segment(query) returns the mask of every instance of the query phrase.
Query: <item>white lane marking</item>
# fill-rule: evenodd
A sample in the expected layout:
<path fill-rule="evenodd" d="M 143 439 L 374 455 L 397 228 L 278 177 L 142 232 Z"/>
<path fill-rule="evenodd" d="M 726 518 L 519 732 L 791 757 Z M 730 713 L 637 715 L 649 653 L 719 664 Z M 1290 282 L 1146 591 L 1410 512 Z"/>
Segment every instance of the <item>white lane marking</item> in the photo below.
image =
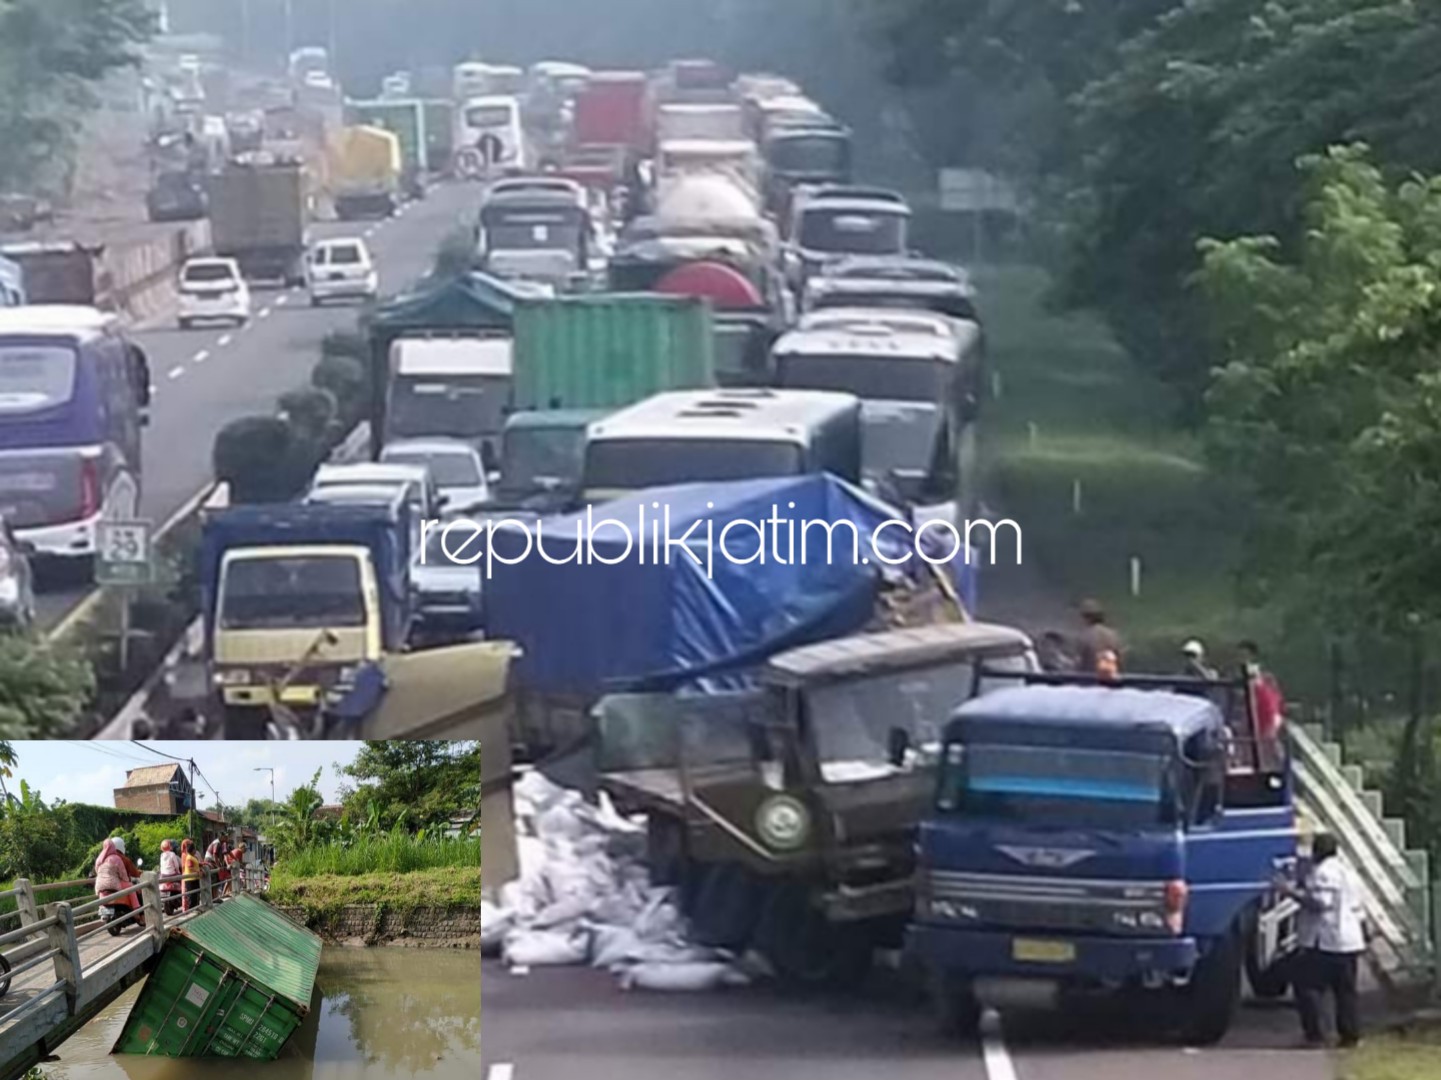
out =
<path fill-rule="evenodd" d="M 487 1080 L 513 1080 L 515 1073 L 515 1068 L 513 1064 L 509 1063 L 499 1063 L 491 1065 L 487 1073 Z"/>
<path fill-rule="evenodd" d="M 269 307 L 265 307 L 259 313 L 259 319 L 265 319 L 270 317 L 272 313 L 272 309 Z"/>
<path fill-rule="evenodd" d="M 205 362 L 209 357 L 211 353 L 207 350 L 199 350 L 192 359 L 194 363 L 200 364 Z"/>
<path fill-rule="evenodd" d="M 376 226 L 371 226 L 364 231 L 364 237 L 369 238 L 373 236 L 376 230 Z"/>
<path fill-rule="evenodd" d="M 510 973 L 515 976 L 527 976 L 530 972 L 530 965 L 515 965 L 509 968 Z"/>
<path fill-rule="evenodd" d="M 283 306 L 287 304 L 289 300 L 289 294 L 283 294 L 276 299 L 276 306 Z"/>
<path fill-rule="evenodd" d="M 994 1009 L 986 1009 L 982 1016 L 980 1028 L 983 1059 L 987 1080 L 1017 1080 L 1017 1075 L 1014 1065 L 1003 1040 L 1000 1017 Z"/>
<path fill-rule="evenodd" d="M 218 340 L 217 345 L 222 348 L 226 347 L 233 341 L 233 334 L 223 334 Z"/>
<path fill-rule="evenodd" d="M 168 372 L 168 378 L 172 380 L 180 378 L 185 374 L 185 370 L 183 366 L 177 365 Z"/>

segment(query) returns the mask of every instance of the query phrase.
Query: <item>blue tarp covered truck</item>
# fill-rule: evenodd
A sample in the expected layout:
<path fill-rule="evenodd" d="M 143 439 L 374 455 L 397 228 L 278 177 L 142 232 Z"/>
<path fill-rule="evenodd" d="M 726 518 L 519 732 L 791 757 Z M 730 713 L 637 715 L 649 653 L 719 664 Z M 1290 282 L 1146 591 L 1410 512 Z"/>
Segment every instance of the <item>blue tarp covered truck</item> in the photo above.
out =
<path fill-rule="evenodd" d="M 614 691 L 665 690 L 742 673 L 782 649 L 862 630 L 877 620 L 883 593 L 955 613 L 954 580 L 947 567 L 938 575 L 916 555 L 903 566 L 883 566 L 883 559 L 905 559 L 916 538 L 895 525 L 876 534 L 883 522 L 905 516 L 842 481 L 819 475 L 650 489 L 567 517 L 546 518 L 526 530 L 501 528 L 493 536 L 487 588 L 487 635 L 513 641 L 522 649 L 514 679 L 525 701 L 567 702 L 555 727 L 585 732 L 585 709 L 600 695 Z M 950 547 L 934 529 L 921 538 L 928 553 L 939 559 Z M 558 738 L 531 729 L 518 738 L 531 751 Z M 934 617 L 930 612 L 906 616 L 918 620 Z M 545 553 L 536 549 L 537 532 Z"/>
<path fill-rule="evenodd" d="M 203 523 L 200 568 L 207 659 L 224 705 L 229 737 L 262 734 L 272 704 L 314 714 L 332 688 L 359 665 L 401 650 L 408 640 L 415 614 L 415 600 L 410 578 L 412 524 L 403 500 L 389 506 L 280 504 L 237 507 L 207 514 Z"/>

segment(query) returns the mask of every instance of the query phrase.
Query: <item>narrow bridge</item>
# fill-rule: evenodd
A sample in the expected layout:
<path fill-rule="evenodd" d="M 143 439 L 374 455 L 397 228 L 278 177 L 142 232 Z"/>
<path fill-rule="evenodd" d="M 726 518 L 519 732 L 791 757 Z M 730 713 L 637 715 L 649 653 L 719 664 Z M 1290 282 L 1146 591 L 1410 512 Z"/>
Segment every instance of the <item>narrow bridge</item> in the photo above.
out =
<path fill-rule="evenodd" d="M 140 882 L 114 896 L 138 895 L 141 907 L 116 922 L 123 925 L 119 937 L 108 932 L 117 923 L 101 924 L 99 900 L 59 900 L 43 904 L 45 894 L 93 887 L 93 879 L 34 885 L 22 878 L 0 896 L 14 898 L 18 909 L 0 919 L 19 919 L 19 927 L 0 935 L 0 946 L 10 967 L 8 989 L 0 999 L 0 1080 L 14 1080 L 53 1054 L 55 1048 L 145 976 L 164 945 L 168 930 L 209 909 L 213 890 L 209 868 L 202 868 L 199 907 L 188 913 L 165 916 L 159 886 L 179 878 L 160 878 L 153 870 L 143 873 Z M 246 875 L 240 885 L 261 887 L 262 877 Z M 146 925 L 138 925 L 141 912 Z"/>

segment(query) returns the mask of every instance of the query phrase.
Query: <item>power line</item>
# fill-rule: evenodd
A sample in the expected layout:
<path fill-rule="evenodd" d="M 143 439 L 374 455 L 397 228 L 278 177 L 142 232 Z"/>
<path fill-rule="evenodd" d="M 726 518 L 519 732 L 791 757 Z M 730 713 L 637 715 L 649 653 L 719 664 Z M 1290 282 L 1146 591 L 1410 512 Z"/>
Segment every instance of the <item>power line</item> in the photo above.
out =
<path fill-rule="evenodd" d="M 144 764 L 146 760 L 133 755 L 123 753 L 110 748 L 104 748 L 94 742 L 84 742 L 83 745 L 113 760 L 118 760 L 128 763 Z"/>
<path fill-rule="evenodd" d="M 192 759 L 176 757 L 162 752 L 155 749 L 151 746 L 137 740 L 129 740 L 134 744 L 157 755 L 177 762 L 194 764 Z"/>

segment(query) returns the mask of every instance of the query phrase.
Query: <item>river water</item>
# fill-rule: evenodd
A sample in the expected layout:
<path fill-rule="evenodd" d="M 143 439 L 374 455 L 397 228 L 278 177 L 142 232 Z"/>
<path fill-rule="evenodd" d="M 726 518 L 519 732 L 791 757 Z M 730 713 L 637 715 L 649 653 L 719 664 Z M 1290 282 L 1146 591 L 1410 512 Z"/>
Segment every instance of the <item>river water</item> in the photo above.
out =
<path fill-rule="evenodd" d="M 255 1080 L 258 1073 L 270 1080 L 474 1080 L 482 1074 L 480 1052 L 480 959 L 476 951 L 380 948 L 362 949 L 325 949 L 310 1014 L 274 1062 L 158 1058 L 110 1054 L 141 987 L 134 987 L 58 1048 L 58 1060 L 41 1066 L 48 1080 Z"/>

